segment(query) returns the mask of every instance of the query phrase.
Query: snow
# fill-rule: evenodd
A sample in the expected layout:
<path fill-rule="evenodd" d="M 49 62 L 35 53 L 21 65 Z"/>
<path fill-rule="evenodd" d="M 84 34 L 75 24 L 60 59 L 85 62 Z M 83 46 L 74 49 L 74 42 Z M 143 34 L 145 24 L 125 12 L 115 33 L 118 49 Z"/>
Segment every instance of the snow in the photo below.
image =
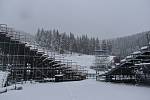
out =
<path fill-rule="evenodd" d="M 92 66 L 94 66 L 95 60 L 95 56 L 93 55 L 87 55 L 75 53 L 71 54 L 69 54 L 57 55 L 56 53 L 55 58 L 58 59 L 63 59 L 61 58 L 65 59 L 70 60 L 77 63 L 77 65 L 79 65 L 86 70 L 88 70 L 86 71 L 90 74 L 96 74 L 96 71 L 92 69 L 89 68 Z M 116 56 L 108 56 L 104 63 L 107 64 L 105 63 L 110 64 L 113 62 L 113 58 Z"/>
<path fill-rule="evenodd" d="M 121 62 L 125 62 L 126 60 L 127 59 L 122 59 Z"/>
<path fill-rule="evenodd" d="M 7 79 L 9 72 L 0 71 L 0 93 L 4 92 L 5 91 L 6 91 L 6 87 L 4 87 L 7 80 Z M 10 86 L 8 88 L 7 86 L 7 90 L 10 90 L 14 87 Z"/>
<path fill-rule="evenodd" d="M 0 88 L 0 92 L 6 91 L 6 89 L 12 91 L 8 91 L 4 93 L 0 94 L 0 100 L 132 100 L 149 100 L 150 96 L 149 94 L 150 92 L 150 88 L 148 87 L 142 87 L 133 85 L 117 84 L 116 84 L 105 82 L 96 81 L 95 79 L 89 79 L 81 81 L 66 82 L 62 82 L 56 83 L 52 82 L 46 83 L 38 83 L 34 82 L 34 84 L 32 83 L 26 83 L 21 85 L 23 88 L 23 90 L 11 90 L 14 89 L 14 86 L 12 86 L 5 88 Z M 62 58 L 66 59 L 71 60 L 78 63 L 78 65 L 81 65 L 91 73 L 95 73 L 95 71 L 89 68 L 92 66 L 95 59 L 96 58 L 92 55 L 68 54 L 59 57 L 57 58 Z M 2 71 L 1 73 L 0 71 L 0 76 L 3 76 L 4 74 Z M 2 80 L 2 77 L 0 77 L 1 78 Z M 1 74 L 2 73 L 3 73 L 2 75 Z"/>
<path fill-rule="evenodd" d="M 65 75 L 62 74 L 58 74 L 60 75 L 56 75 L 54 76 L 60 77 Z"/>
<path fill-rule="evenodd" d="M 62 55 L 64 56 L 64 59 L 72 60 L 73 62 L 77 62 L 77 64 L 84 68 L 84 69 L 88 71 L 88 73 L 96 73 L 95 70 L 91 69 L 90 70 L 90 66 L 92 66 L 94 62 L 95 58 L 95 56 L 91 55 L 87 55 L 81 54 L 83 55 L 75 53 L 73 54 L 66 54 Z"/>
<path fill-rule="evenodd" d="M 8 86 L 6 87 L 0 88 L 0 94 L 5 92 L 8 91 L 18 89 L 20 88 L 21 90 L 22 86 L 18 84 L 15 85 Z"/>
<path fill-rule="evenodd" d="M 133 55 L 137 55 L 141 53 L 141 51 L 137 51 L 132 53 Z"/>
<path fill-rule="evenodd" d="M 143 46 L 145 47 L 141 47 L 141 50 L 144 50 L 148 48 L 148 46 Z"/>
<path fill-rule="evenodd" d="M 130 56 L 127 56 L 126 59 L 131 59 L 132 58 L 131 54 Z"/>
<path fill-rule="evenodd" d="M 150 65 L 150 63 L 142 63 L 138 64 L 134 64 L 138 66 L 139 65 Z"/>
<path fill-rule="evenodd" d="M 142 87 L 130 85 L 120 84 L 116 84 L 101 82 L 93 80 L 86 80 L 82 81 L 72 82 L 54 83 L 44 83 L 28 84 L 24 84 L 23 86 L 23 90 L 19 90 L 9 91 L 6 93 L 0 94 L 0 100 L 149 100 L 150 98 L 150 94 L 149 96 L 150 90 L 150 88 L 146 87 Z"/>
<path fill-rule="evenodd" d="M 7 77 L 9 73 L 7 72 L 0 71 L 0 88 L 2 88 L 4 86 L 7 79 Z"/>
<path fill-rule="evenodd" d="M 107 58 L 107 59 L 105 63 L 108 64 L 110 64 L 114 62 L 114 57 L 116 56 L 110 56 L 108 57 Z"/>
<path fill-rule="evenodd" d="M 109 60 L 107 61 L 111 62 L 114 58 L 116 56 L 109 56 L 108 58 Z"/>
<path fill-rule="evenodd" d="M 39 54 L 40 53 L 44 53 L 43 49 L 38 49 Z"/>

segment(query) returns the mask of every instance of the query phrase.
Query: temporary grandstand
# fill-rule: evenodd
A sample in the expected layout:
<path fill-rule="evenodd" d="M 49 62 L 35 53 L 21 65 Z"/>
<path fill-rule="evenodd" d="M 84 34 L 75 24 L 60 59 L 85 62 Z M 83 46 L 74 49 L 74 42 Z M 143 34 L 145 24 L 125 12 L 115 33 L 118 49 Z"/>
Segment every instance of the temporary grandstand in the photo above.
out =
<path fill-rule="evenodd" d="M 2 71 L 6 71 L 10 73 L 8 77 L 8 79 L 9 83 L 13 83 L 15 82 L 31 80 L 40 81 L 71 81 L 82 80 L 86 78 L 86 73 L 84 73 L 84 70 L 79 70 L 78 67 L 80 66 L 76 65 L 73 65 L 73 62 L 68 60 L 62 59 L 56 59 L 55 55 L 51 51 L 47 50 L 46 49 L 41 47 L 34 41 L 34 37 L 29 34 L 25 33 L 26 32 L 17 31 L 11 28 L 8 28 L 7 25 L 3 24 L 0 24 L 0 70 Z"/>
<path fill-rule="evenodd" d="M 108 50 L 95 50 L 95 59 L 94 66 L 92 66 L 90 67 L 96 71 L 96 74 L 92 76 L 96 76 L 96 80 L 99 78 L 97 76 L 101 75 L 101 73 L 104 73 L 114 67 L 114 60 L 115 56 L 110 55 Z"/>
<path fill-rule="evenodd" d="M 146 46 L 142 47 L 139 51 L 133 52 L 129 57 L 128 55 L 125 59 L 121 60 L 121 63 L 114 68 L 113 68 L 109 71 L 108 71 L 105 73 L 98 76 L 98 80 L 103 80 L 109 82 L 118 82 L 125 83 L 142 84 L 150 84 L 150 46 Z"/>

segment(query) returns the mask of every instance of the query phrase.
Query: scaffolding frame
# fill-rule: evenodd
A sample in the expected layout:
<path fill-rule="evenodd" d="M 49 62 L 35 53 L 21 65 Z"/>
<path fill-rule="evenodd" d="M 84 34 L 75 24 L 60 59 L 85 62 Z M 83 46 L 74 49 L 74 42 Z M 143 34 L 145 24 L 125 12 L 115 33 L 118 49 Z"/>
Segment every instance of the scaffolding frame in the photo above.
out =
<path fill-rule="evenodd" d="M 44 81 L 45 78 L 55 78 L 56 75 L 60 75 L 60 74 L 64 75 L 62 80 L 60 81 L 65 81 L 65 80 L 69 81 L 74 80 L 81 80 L 86 78 L 86 75 L 84 70 L 76 69 L 73 68 L 76 66 L 81 67 L 76 64 L 72 64 L 75 62 L 70 61 L 60 57 L 59 59 L 56 59 L 56 57 L 55 53 L 51 52 L 51 50 L 46 50 L 46 48 L 41 47 L 35 42 L 34 37 L 27 33 L 19 31 L 16 31 L 16 30 L 12 28 L 8 28 L 6 24 L 0 24 L 0 51 L 1 65 L 0 69 L 5 71 L 7 70 L 11 72 L 9 79 L 13 82 L 11 83 L 24 80 L 23 81 L 33 80 Z"/>

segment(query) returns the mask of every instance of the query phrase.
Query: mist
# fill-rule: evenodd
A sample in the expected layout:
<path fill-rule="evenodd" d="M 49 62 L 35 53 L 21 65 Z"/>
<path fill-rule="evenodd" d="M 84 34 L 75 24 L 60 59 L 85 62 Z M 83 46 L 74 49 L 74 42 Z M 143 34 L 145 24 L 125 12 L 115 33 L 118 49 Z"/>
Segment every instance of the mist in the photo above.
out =
<path fill-rule="evenodd" d="M 0 0 L 0 23 L 4 23 L 16 29 L 22 30 L 26 32 L 30 32 L 31 34 L 35 34 L 38 28 L 53 29 L 57 29 L 61 32 L 71 32 L 77 35 L 86 34 L 90 36 L 98 37 L 103 39 L 104 38 L 112 38 L 129 35 L 141 32 L 150 30 L 150 1 L 148 0 Z"/>

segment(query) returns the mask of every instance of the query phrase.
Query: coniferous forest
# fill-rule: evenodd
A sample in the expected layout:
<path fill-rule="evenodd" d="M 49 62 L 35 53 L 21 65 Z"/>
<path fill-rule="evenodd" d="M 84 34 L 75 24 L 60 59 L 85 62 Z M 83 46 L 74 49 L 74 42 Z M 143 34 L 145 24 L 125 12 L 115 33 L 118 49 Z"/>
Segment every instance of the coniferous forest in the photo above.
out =
<path fill-rule="evenodd" d="M 66 53 L 70 52 L 71 53 L 73 52 L 87 54 L 93 54 L 95 50 L 100 50 L 107 49 L 110 53 L 110 54 L 124 58 L 122 57 L 124 57 L 136 50 L 141 49 L 139 48 L 148 44 L 150 31 L 134 34 L 134 35 L 117 38 L 111 39 L 101 40 L 97 37 L 98 38 L 93 37 L 89 37 L 86 35 L 77 36 L 72 33 L 61 33 L 57 30 L 50 30 L 38 29 L 38 30 L 35 36 L 36 38 L 37 43 L 41 45 L 39 46 L 45 47 L 50 50 L 56 51 L 62 54 L 62 53 Z"/>
<path fill-rule="evenodd" d="M 56 51 L 62 54 L 63 53 L 65 53 L 69 51 L 70 53 L 74 52 L 86 54 L 93 54 L 94 52 L 94 50 L 99 50 L 101 48 L 101 44 L 100 40 L 98 38 L 92 37 L 89 38 L 87 35 L 76 36 L 72 33 L 69 34 L 65 33 L 61 33 L 57 30 L 50 30 L 38 29 L 36 36 L 36 40 L 39 45 L 40 43 L 40 46 L 45 47 L 48 49 L 55 51 Z M 112 46 L 110 45 L 105 45 L 110 43 L 110 41 L 105 41 L 105 39 L 102 43 L 103 43 L 103 45 L 107 46 Z M 110 47 L 106 47 L 108 48 Z"/>

